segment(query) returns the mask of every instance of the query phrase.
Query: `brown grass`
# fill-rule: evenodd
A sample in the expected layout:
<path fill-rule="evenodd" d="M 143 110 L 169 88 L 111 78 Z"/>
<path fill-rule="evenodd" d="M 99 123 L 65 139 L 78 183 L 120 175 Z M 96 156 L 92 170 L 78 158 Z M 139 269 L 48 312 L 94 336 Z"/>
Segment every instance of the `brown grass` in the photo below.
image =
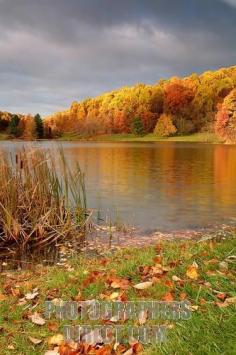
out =
<path fill-rule="evenodd" d="M 14 157 L 3 153 L 0 156 L 0 255 L 13 254 L 24 254 L 31 253 L 36 250 L 39 251 L 64 240 L 75 238 L 79 240 L 83 238 L 86 221 L 86 200 L 84 182 L 84 178 L 79 166 L 73 171 L 67 166 L 63 151 L 60 150 L 58 161 L 56 161 L 49 152 L 37 149 L 29 151 L 23 150 Z"/>

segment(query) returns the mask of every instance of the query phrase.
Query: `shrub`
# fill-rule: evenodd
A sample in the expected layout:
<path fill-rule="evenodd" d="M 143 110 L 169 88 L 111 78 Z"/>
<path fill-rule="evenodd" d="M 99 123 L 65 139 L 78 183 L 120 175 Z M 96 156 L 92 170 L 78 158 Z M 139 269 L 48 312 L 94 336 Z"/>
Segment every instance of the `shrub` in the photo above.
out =
<path fill-rule="evenodd" d="M 171 115 L 162 114 L 159 119 L 156 125 L 154 132 L 157 136 L 166 137 L 173 135 L 177 132 L 177 130 L 173 123 Z"/>

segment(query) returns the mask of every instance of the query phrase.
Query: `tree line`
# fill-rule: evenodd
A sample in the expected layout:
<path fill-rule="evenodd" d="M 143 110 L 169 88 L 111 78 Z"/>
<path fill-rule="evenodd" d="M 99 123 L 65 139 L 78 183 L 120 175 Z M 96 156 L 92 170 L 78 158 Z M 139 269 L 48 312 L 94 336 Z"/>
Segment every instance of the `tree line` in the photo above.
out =
<path fill-rule="evenodd" d="M 73 102 L 68 110 L 56 113 L 46 118 L 45 123 L 50 126 L 54 136 L 59 136 L 65 133 L 74 133 L 83 136 L 90 136 L 103 134 L 124 133 L 131 133 L 137 135 L 142 135 L 153 133 L 159 136 L 185 135 L 197 132 L 215 132 L 222 137 L 229 139 L 234 135 L 227 133 L 222 134 L 217 121 L 222 121 L 222 115 L 226 115 L 228 101 L 232 101 L 232 96 L 236 87 L 236 66 L 224 68 L 215 71 L 208 71 L 200 75 L 195 73 L 185 78 L 173 77 L 168 80 L 163 79 L 153 85 L 138 84 L 132 87 L 126 87 L 92 98 L 87 98 L 81 102 Z M 224 129 L 228 132 L 233 130 L 231 117 L 225 124 Z"/>
<path fill-rule="evenodd" d="M 153 85 L 138 84 L 132 87 L 126 87 L 106 93 L 94 98 L 87 98 L 80 102 L 75 101 L 68 110 L 56 113 L 43 119 L 38 114 L 34 117 L 30 115 L 26 116 L 0 113 L 0 131 L 7 131 L 12 136 L 25 139 L 46 138 L 54 138 L 59 137 L 67 133 L 79 135 L 84 137 L 105 134 L 112 134 L 119 133 L 141 135 L 152 133 L 158 136 L 166 137 L 176 135 L 184 135 L 199 132 L 214 132 L 225 141 L 236 141 L 236 65 L 228 68 L 223 68 L 216 71 L 208 71 L 200 75 L 195 73 L 185 78 L 173 77 L 167 80 L 162 79 Z"/>
<path fill-rule="evenodd" d="M 48 138 L 53 138 L 50 132 L 50 128 L 45 124 L 41 116 L 37 113 L 35 116 L 29 115 L 13 114 L 6 112 L 0 112 L 0 132 L 3 132 L 7 134 L 9 138 L 17 138 L 21 139 L 30 140 Z"/>

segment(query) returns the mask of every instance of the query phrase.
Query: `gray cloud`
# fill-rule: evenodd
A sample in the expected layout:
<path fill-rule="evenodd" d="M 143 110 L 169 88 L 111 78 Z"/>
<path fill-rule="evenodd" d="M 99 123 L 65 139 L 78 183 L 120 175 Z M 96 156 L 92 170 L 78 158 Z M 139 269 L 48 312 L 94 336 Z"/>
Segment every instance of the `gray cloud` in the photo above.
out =
<path fill-rule="evenodd" d="M 200 72 L 209 69 L 235 64 L 236 51 L 235 34 L 236 9 L 225 2 L 235 2 L 231 0 L 180 0 L 176 2 L 168 0 L 125 0 L 115 1 L 101 0 L 0 0 L 0 110 L 4 110 L 47 114 L 68 107 L 71 101 L 98 94 L 125 85 L 131 85 L 137 82 L 155 83 L 159 78 L 174 75 L 186 75 L 194 71 Z"/>
<path fill-rule="evenodd" d="M 234 7 L 236 7 L 236 0 L 223 0 L 224 2 Z"/>

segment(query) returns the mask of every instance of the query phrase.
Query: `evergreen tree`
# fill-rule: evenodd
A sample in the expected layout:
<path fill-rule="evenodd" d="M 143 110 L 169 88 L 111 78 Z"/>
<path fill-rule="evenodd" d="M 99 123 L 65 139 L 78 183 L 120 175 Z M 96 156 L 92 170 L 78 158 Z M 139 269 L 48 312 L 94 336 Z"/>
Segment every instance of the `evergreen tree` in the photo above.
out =
<path fill-rule="evenodd" d="M 43 121 L 40 115 L 38 114 L 36 114 L 34 118 L 36 127 L 36 134 L 38 139 L 40 139 L 44 138 L 44 128 Z"/>
<path fill-rule="evenodd" d="M 17 115 L 13 115 L 10 122 L 9 127 L 9 133 L 14 136 L 16 137 L 19 136 L 19 126 L 20 120 L 18 116 Z"/>
<path fill-rule="evenodd" d="M 136 135 L 140 135 L 138 136 L 144 135 L 144 129 L 142 120 L 140 116 L 135 116 L 137 117 L 134 117 L 131 128 L 131 132 Z"/>

